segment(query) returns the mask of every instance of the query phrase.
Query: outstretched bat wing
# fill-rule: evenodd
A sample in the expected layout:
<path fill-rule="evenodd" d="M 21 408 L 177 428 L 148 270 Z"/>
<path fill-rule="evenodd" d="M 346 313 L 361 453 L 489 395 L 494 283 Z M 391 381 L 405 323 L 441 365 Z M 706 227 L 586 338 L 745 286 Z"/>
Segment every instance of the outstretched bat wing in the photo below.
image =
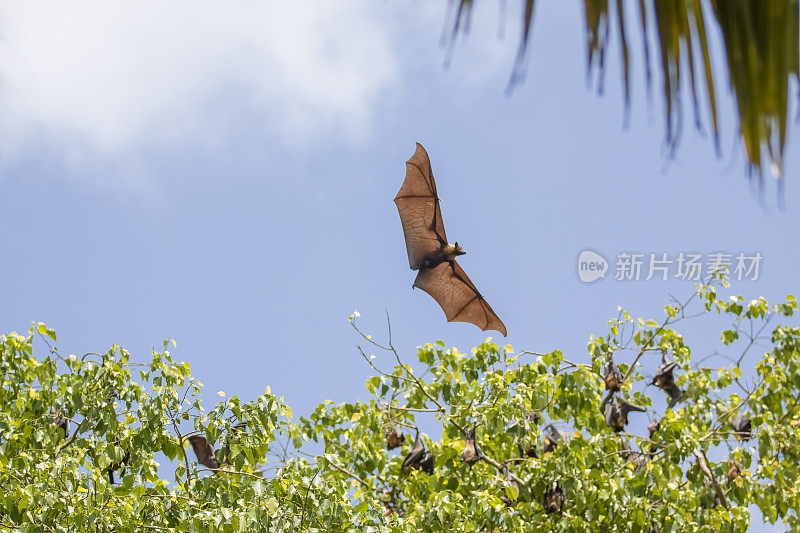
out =
<path fill-rule="evenodd" d="M 426 255 L 439 249 L 441 243 L 447 242 L 435 183 L 428 154 L 418 142 L 415 153 L 406 163 L 406 177 L 395 199 L 403 228 L 410 266 L 415 271 L 421 267 L 423 259 Z"/>
<path fill-rule="evenodd" d="M 506 336 L 507 332 L 506 327 L 482 296 L 456 261 L 440 263 L 437 267 L 430 269 L 421 269 L 413 285 L 426 292 L 436 300 L 442 308 L 448 321 L 466 322 L 474 324 L 483 330 L 496 330 Z"/>

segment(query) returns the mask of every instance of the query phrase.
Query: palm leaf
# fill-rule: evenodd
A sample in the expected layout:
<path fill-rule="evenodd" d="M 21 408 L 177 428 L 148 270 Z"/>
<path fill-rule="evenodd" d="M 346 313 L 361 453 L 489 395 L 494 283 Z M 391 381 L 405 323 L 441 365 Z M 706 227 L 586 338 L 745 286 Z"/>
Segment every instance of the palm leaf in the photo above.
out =
<path fill-rule="evenodd" d="M 790 81 L 800 76 L 800 0 L 638 0 L 638 21 L 628 16 L 623 0 L 584 0 L 585 18 L 587 80 L 597 70 L 598 92 L 602 92 L 609 31 L 609 14 L 612 4 L 616 11 L 620 40 L 625 110 L 630 106 L 631 75 L 628 42 L 629 31 L 637 30 L 644 47 L 644 69 L 648 96 L 652 85 L 651 54 L 649 28 L 655 23 L 661 78 L 661 94 L 664 106 L 665 144 L 672 155 L 680 142 L 683 114 L 682 78 L 687 79 L 696 128 L 702 131 L 701 108 L 706 107 L 716 150 L 719 155 L 719 123 L 716 90 L 720 83 L 712 62 L 707 27 L 717 25 L 721 31 L 726 64 L 717 66 L 725 74 L 736 102 L 741 142 L 746 154 L 750 171 L 761 178 L 765 164 L 769 164 L 775 177 L 782 177 L 787 134 Z M 526 53 L 530 43 L 533 23 L 534 0 L 524 0 L 520 43 L 508 89 L 523 79 Z M 459 0 L 453 28 L 453 37 L 463 28 L 474 3 L 470 0 Z"/>

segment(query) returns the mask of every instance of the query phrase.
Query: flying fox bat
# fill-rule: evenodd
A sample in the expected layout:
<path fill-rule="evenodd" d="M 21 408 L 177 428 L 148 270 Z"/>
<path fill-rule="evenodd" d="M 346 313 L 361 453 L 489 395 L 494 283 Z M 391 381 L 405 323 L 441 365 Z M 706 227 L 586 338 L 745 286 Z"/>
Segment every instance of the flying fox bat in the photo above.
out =
<path fill-rule="evenodd" d="M 410 268 L 419 271 L 412 287 L 418 287 L 433 297 L 442 308 L 448 321 L 466 322 L 474 324 L 483 330 L 495 330 L 507 336 L 506 327 L 489 305 L 456 261 L 456 257 L 466 253 L 458 243 L 449 244 L 446 237 L 439 200 L 428 154 L 418 142 L 415 153 L 406 163 L 406 177 L 395 199 L 404 232 Z"/>
<path fill-rule="evenodd" d="M 562 436 L 562 435 L 554 426 L 550 426 L 546 432 L 544 436 L 544 440 L 543 453 L 553 452 Z"/>
<path fill-rule="evenodd" d="M 477 462 L 483 457 L 483 453 L 480 447 L 476 442 L 476 430 L 474 426 L 465 432 L 465 447 L 460 456 L 461 461 L 469 465 L 470 467 Z"/>
<path fill-rule="evenodd" d="M 387 444 L 386 446 L 387 450 L 391 450 L 401 446 L 405 439 L 405 437 L 400 428 L 397 424 L 392 424 L 384 427 L 384 436 L 387 440 Z"/>
<path fill-rule="evenodd" d="M 64 438 L 69 438 L 69 420 L 64 417 L 61 410 L 55 410 L 50 412 L 50 416 L 53 423 L 62 430 L 64 434 Z"/>
<path fill-rule="evenodd" d="M 125 449 L 125 454 L 120 462 L 112 464 L 107 468 L 108 477 L 111 485 L 115 485 L 114 472 L 121 469 L 121 473 L 124 477 L 126 469 L 125 466 L 129 463 L 130 457 L 130 451 Z M 115 442 L 116 447 L 120 445 L 120 441 L 118 438 Z"/>
<path fill-rule="evenodd" d="M 735 431 L 736 438 L 741 442 L 748 440 L 752 437 L 751 430 L 752 424 L 750 419 L 738 412 L 731 421 L 731 425 Z"/>
<path fill-rule="evenodd" d="M 614 362 L 612 358 L 609 358 L 608 364 L 606 366 L 604 378 L 606 389 L 613 392 L 618 392 L 620 389 L 621 383 L 623 379 L 623 375 L 618 367 Z"/>
<path fill-rule="evenodd" d="M 649 435 L 649 439 L 653 439 L 654 434 L 660 429 L 660 422 L 658 419 L 654 418 L 650 423 L 648 427 Z"/>
<path fill-rule="evenodd" d="M 537 444 L 536 439 L 529 436 L 529 431 L 526 429 L 524 441 L 517 441 L 517 445 L 519 452 L 521 458 L 536 458 L 538 454 Z M 529 410 L 523 418 L 523 419 L 515 421 L 509 426 L 507 430 L 511 430 L 514 426 L 521 425 L 527 427 L 531 424 L 537 424 L 540 418 L 539 412 L 534 410 Z M 527 441 L 530 441 L 529 445 Z"/>
<path fill-rule="evenodd" d="M 731 484 L 741 473 L 742 465 L 737 462 L 732 458 L 729 458 L 728 463 L 728 470 L 727 474 L 728 484 Z"/>
<path fill-rule="evenodd" d="M 565 495 L 563 490 L 556 481 L 551 487 L 544 491 L 544 502 L 543 502 L 546 513 L 550 514 L 555 513 L 561 513 L 564 505 Z"/>
<path fill-rule="evenodd" d="M 402 464 L 402 468 L 415 469 L 421 469 L 429 474 L 433 474 L 434 469 L 435 457 L 433 453 L 425 450 L 424 444 L 422 440 L 419 436 L 419 431 L 417 428 L 414 444 L 412 449 L 405 458 Z"/>
<path fill-rule="evenodd" d="M 607 403 L 604 411 L 606 424 L 616 432 L 622 431 L 628 422 L 628 412 L 633 411 L 646 412 L 645 408 L 624 401 L 620 401 L 616 398 L 613 398 L 612 401 Z"/>
<path fill-rule="evenodd" d="M 227 441 L 225 447 L 223 454 L 222 464 L 216 459 L 214 450 L 203 435 L 192 435 L 187 438 L 197 458 L 198 463 L 215 470 L 220 468 L 221 464 L 225 465 L 229 465 L 230 445 Z M 241 423 L 232 427 L 227 440 L 229 440 L 231 435 L 235 435 L 239 429 L 246 427 L 246 423 Z"/>
<path fill-rule="evenodd" d="M 671 408 L 684 397 L 684 392 L 675 384 L 673 372 L 677 364 L 673 362 L 667 363 L 665 358 L 662 357 L 662 363 L 657 370 L 652 383 L 666 392 L 671 397 L 667 408 Z"/>
<path fill-rule="evenodd" d="M 518 484 L 511 478 L 511 474 L 507 464 L 504 463 L 502 468 L 503 472 L 504 483 L 504 487 L 509 487 L 513 486 L 519 489 Z M 501 501 L 503 501 L 507 507 L 513 507 L 515 503 L 506 495 L 504 490 L 502 495 L 500 497 Z"/>
<path fill-rule="evenodd" d="M 187 438 L 197 458 L 198 463 L 212 469 L 217 469 L 221 466 L 214 454 L 214 450 L 203 435 L 193 435 Z"/>

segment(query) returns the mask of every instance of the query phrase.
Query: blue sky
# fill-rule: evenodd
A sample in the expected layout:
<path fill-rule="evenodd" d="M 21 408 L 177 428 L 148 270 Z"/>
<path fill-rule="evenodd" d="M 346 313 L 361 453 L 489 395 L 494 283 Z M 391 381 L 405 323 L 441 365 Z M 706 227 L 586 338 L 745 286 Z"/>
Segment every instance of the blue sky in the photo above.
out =
<path fill-rule="evenodd" d="M 449 237 L 467 249 L 461 264 L 509 328 L 508 340 L 515 348 L 542 352 L 560 348 L 573 360 L 585 360 L 588 333 L 601 333 L 620 304 L 635 314 L 659 319 L 669 294 L 686 295 L 693 289 L 686 281 L 614 281 L 612 265 L 618 253 L 759 252 L 764 256 L 759 279 L 734 286 L 747 299 L 764 296 L 773 301 L 795 292 L 800 252 L 791 236 L 800 223 L 797 168 L 800 152 L 790 130 L 783 209 L 777 207 L 775 182 L 769 176 L 762 198 L 745 176 L 742 149 L 736 144 L 732 97 L 720 89 L 723 158 L 715 158 L 710 139 L 686 127 L 676 158 L 665 161 L 660 99 L 648 106 L 642 81 L 640 43 L 632 43 L 634 85 L 630 127 L 624 130 L 618 52 L 612 41 L 604 97 L 586 88 L 581 2 L 538 2 L 527 81 L 510 96 L 504 94 L 517 46 L 517 4 L 510 3 L 504 39 L 497 39 L 498 13 L 494 5 L 478 6 L 469 36 L 459 39 L 449 69 L 439 44 L 447 3 L 347 1 L 323 4 L 317 15 L 297 3 L 272 5 L 251 2 L 219 9 L 210 2 L 122 2 L 113 6 L 95 0 L 78 8 L 54 2 L 0 7 L 0 199 L 0 244 L 4 250 L 2 330 L 23 330 L 38 320 L 57 330 L 63 353 L 100 351 L 117 342 L 142 360 L 165 338 L 177 339 L 176 358 L 188 361 L 211 395 L 219 389 L 249 400 L 269 386 L 304 414 L 325 398 L 338 402 L 367 398 L 363 383 L 370 373 L 355 349 L 358 340 L 345 319 L 358 308 L 363 328 L 380 336 L 385 332 L 385 311 L 391 316 L 395 346 L 411 361 L 418 345 L 440 339 L 465 351 L 487 336 L 471 324 L 447 324 L 439 307 L 413 284 L 394 200 L 416 140 L 429 150 Z M 576 256 L 589 247 L 613 262 L 607 278 L 587 286 L 577 279 Z M 721 43 L 713 41 L 718 66 Z"/>

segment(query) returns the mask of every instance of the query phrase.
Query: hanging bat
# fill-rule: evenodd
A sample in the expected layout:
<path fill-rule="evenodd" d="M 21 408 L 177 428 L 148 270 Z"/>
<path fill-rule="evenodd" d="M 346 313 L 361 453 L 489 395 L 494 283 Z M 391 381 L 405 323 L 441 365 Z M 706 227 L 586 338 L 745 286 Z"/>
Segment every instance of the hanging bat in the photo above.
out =
<path fill-rule="evenodd" d="M 731 427 L 735 430 L 737 439 L 741 442 L 751 439 L 751 420 L 740 413 L 737 413 L 731 421 Z"/>
<path fill-rule="evenodd" d="M 554 427 L 550 426 L 544 437 L 543 453 L 553 452 L 562 436 L 560 432 Z"/>
<path fill-rule="evenodd" d="M 518 450 L 521 458 L 537 458 L 538 454 L 537 444 L 535 441 L 531 441 L 531 444 L 528 446 L 523 446 L 523 443 L 519 442 L 517 444 Z"/>
<path fill-rule="evenodd" d="M 383 516 L 386 517 L 394 514 L 401 518 L 404 517 L 405 513 L 397 499 L 395 489 L 393 488 L 390 490 L 382 490 L 382 503 L 384 507 Z"/>
<path fill-rule="evenodd" d="M 406 177 L 395 199 L 402 225 L 411 269 L 419 271 L 413 285 L 428 293 L 442 308 L 448 321 L 466 322 L 474 324 L 483 330 L 495 330 L 507 336 L 506 327 L 489 305 L 456 261 L 456 257 L 466 253 L 458 243 L 449 244 L 446 237 L 439 200 L 428 154 L 418 142 L 415 153 L 406 163 Z"/>
<path fill-rule="evenodd" d="M 677 364 L 673 362 L 667 363 L 665 357 L 662 357 L 662 365 L 658 368 L 651 384 L 655 385 L 665 391 L 670 397 L 670 401 L 667 408 L 671 408 L 684 397 L 684 392 L 675 384 L 673 372 Z"/>
<path fill-rule="evenodd" d="M 728 463 L 728 470 L 727 474 L 728 484 L 731 484 L 741 473 L 742 465 L 737 462 L 732 458 L 729 458 Z"/>
<path fill-rule="evenodd" d="M 521 457 L 534 458 L 538 457 L 538 448 L 536 438 L 530 438 L 530 445 L 524 447 L 522 442 L 517 442 L 517 446 Z M 524 424 L 526 428 L 531 424 L 537 424 L 540 419 L 540 415 L 538 411 L 534 410 L 529 410 L 520 423 Z M 530 435 L 530 432 L 526 430 L 526 437 Z"/>
<path fill-rule="evenodd" d="M 384 432 L 384 436 L 387 440 L 387 444 L 386 446 L 387 450 L 391 450 L 401 446 L 405 439 L 405 437 L 400 428 L 397 424 L 392 424 L 385 427 Z"/>
<path fill-rule="evenodd" d="M 616 432 L 623 431 L 624 427 L 628 422 L 628 413 L 631 411 L 645 412 L 646 408 L 635 405 L 624 401 L 620 401 L 616 398 L 613 398 L 611 402 L 608 402 L 605 406 L 605 418 L 606 424 Z"/>
<path fill-rule="evenodd" d="M 654 418 L 650 423 L 648 427 L 649 434 L 649 438 L 652 439 L 654 435 L 660 428 L 660 422 L 659 420 Z"/>
<path fill-rule="evenodd" d="M 108 467 L 107 471 L 109 478 L 110 484 L 113 485 L 115 484 L 114 476 L 114 472 L 121 469 L 121 475 L 124 476 L 126 470 L 125 465 L 127 465 L 130 459 L 130 451 L 126 450 L 124 455 L 121 461 L 113 464 Z M 120 445 L 120 440 L 118 439 L 115 443 L 116 447 Z"/>
<path fill-rule="evenodd" d="M 503 473 L 504 483 L 504 487 L 515 487 L 519 488 L 517 483 L 511 478 L 511 474 L 507 464 L 503 463 L 502 469 Z M 513 507 L 515 503 L 506 495 L 504 490 L 500 497 L 501 501 L 508 507 Z"/>
<path fill-rule="evenodd" d="M 419 467 L 425 472 L 430 475 L 434 474 L 435 460 L 435 456 L 431 451 L 426 451 L 423 457 L 419 462 Z"/>
<path fill-rule="evenodd" d="M 559 486 L 558 482 L 554 482 L 552 487 L 548 488 L 544 493 L 544 506 L 546 513 L 550 514 L 555 513 L 560 513 L 562 512 L 565 496 L 563 489 Z"/>
<path fill-rule="evenodd" d="M 623 375 L 618 366 L 614 363 L 613 358 L 610 357 L 606 366 L 604 378 L 606 389 L 612 392 L 618 392 L 620 389 L 621 383 L 623 379 Z"/>
<path fill-rule="evenodd" d="M 196 456 L 198 463 L 212 469 L 219 469 L 220 465 L 219 461 L 215 458 L 214 450 L 203 435 L 191 435 L 187 439 Z"/>
<path fill-rule="evenodd" d="M 415 469 L 421 469 L 429 474 L 433 474 L 434 470 L 435 458 L 434 454 L 430 451 L 426 451 L 422 440 L 419 435 L 419 431 L 417 428 L 416 432 L 414 445 L 412 449 L 403 461 L 401 468 L 406 468 L 410 470 Z"/>
<path fill-rule="evenodd" d="M 649 461 L 649 454 L 645 453 L 640 453 L 636 462 L 636 465 L 634 469 L 634 474 L 638 474 L 641 470 L 646 470 L 647 464 Z"/>
<path fill-rule="evenodd" d="M 61 410 L 54 410 L 49 413 L 53 423 L 63 431 L 65 440 L 69 435 L 69 420 L 64 417 Z"/>
<path fill-rule="evenodd" d="M 241 423 L 234 426 L 230 429 L 230 433 L 226 439 L 226 443 L 223 453 L 222 464 L 217 460 L 214 450 L 203 435 L 193 435 L 186 438 L 197 458 L 198 463 L 215 470 L 219 469 L 221 465 L 230 465 L 229 457 L 230 455 L 230 439 L 241 429 L 246 427 L 246 423 Z"/>
<path fill-rule="evenodd" d="M 480 447 L 476 442 L 476 428 L 474 427 L 466 431 L 465 447 L 460 456 L 460 460 L 470 466 L 470 467 L 481 459 L 484 455 Z"/>

